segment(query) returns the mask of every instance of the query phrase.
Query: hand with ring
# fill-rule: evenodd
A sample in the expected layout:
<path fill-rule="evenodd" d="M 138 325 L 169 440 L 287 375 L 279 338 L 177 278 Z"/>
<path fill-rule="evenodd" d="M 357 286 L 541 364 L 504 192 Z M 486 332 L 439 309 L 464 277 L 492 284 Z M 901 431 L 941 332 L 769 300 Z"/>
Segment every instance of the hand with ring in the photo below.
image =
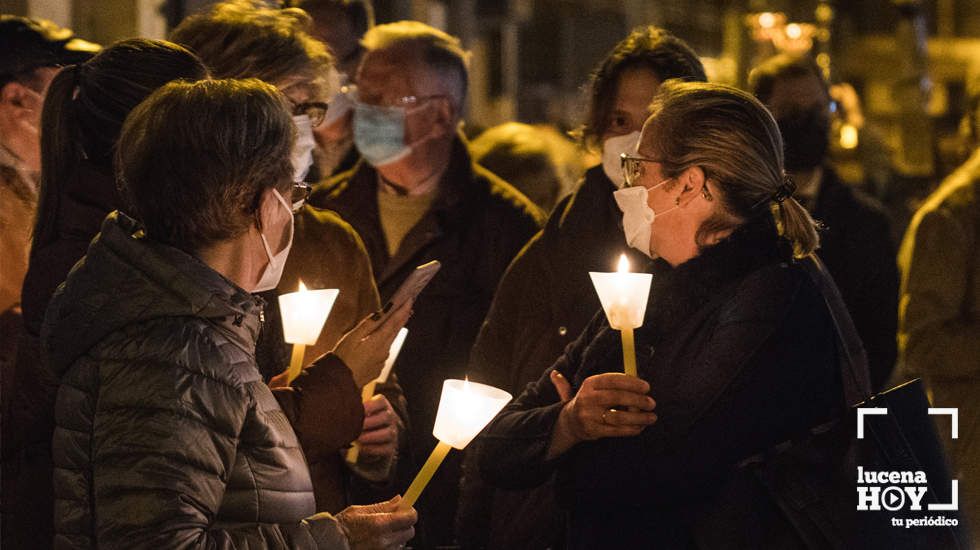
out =
<path fill-rule="evenodd" d="M 657 416 L 653 411 L 657 403 L 648 395 L 650 387 L 647 381 L 620 373 L 605 373 L 587 377 L 577 392 L 573 396 L 568 382 L 558 371 L 552 371 L 551 379 L 560 397 L 565 404 L 556 423 L 548 453 L 550 459 L 563 453 L 579 442 L 608 437 L 628 437 L 638 435 L 648 426 L 656 422 Z"/>

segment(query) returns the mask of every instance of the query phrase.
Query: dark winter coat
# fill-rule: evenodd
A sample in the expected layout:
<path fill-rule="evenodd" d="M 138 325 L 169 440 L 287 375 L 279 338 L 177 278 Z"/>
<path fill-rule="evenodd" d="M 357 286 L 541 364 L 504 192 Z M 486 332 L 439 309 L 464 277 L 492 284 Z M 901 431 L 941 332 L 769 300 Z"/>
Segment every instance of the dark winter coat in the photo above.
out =
<path fill-rule="evenodd" d="M 555 208 L 544 228 L 521 250 L 503 277 L 471 354 L 470 367 L 471 379 L 499 387 L 518 396 L 526 385 L 536 380 L 586 327 L 600 306 L 589 275 L 590 271 L 613 271 L 620 254 L 626 253 L 635 272 L 653 265 L 646 257 L 626 244 L 621 224 L 622 214 L 612 196 L 615 187 L 599 165 L 588 170 L 578 190 Z M 473 458 L 475 449 L 466 452 L 458 525 L 459 537 L 466 548 L 546 548 L 561 539 L 564 528 L 554 498 L 551 484 L 524 491 L 497 491 L 481 481 Z"/>
<path fill-rule="evenodd" d="M 558 498 L 569 514 L 568 547 L 573 548 L 687 548 L 692 545 L 699 511 L 709 503 L 736 463 L 827 419 L 841 402 L 836 362 L 835 336 L 824 300 L 801 267 L 792 264 L 785 246 L 779 246 L 771 223 L 756 221 L 672 271 L 653 290 L 644 325 L 635 333 L 639 375 L 650 383 L 659 421 L 637 437 L 582 442 L 556 460 L 545 461 L 545 452 L 562 405 L 546 373 L 498 416 L 482 437 L 480 467 L 487 480 L 503 488 L 534 486 L 558 470 Z M 601 314 L 554 365 L 577 389 L 590 375 L 623 370 L 620 338 Z M 732 541 L 732 547 L 755 548 L 773 526 L 764 522 L 739 529 L 745 540 Z M 745 504 L 751 515 L 767 516 L 774 508 L 765 500 Z"/>
<path fill-rule="evenodd" d="M 405 487 L 437 442 L 431 433 L 444 379 L 464 377 L 470 350 L 504 270 L 528 239 L 539 229 L 543 217 L 538 209 L 514 188 L 472 162 L 465 142 L 460 137 L 454 144 L 449 164 L 439 184 L 439 194 L 429 212 L 405 237 L 394 257 L 390 257 L 379 218 L 377 195 L 378 175 L 374 168 L 362 161 L 353 169 L 317 186 L 310 203 L 335 211 L 354 226 L 366 245 L 383 304 L 387 301 L 416 266 L 437 259 L 443 267 L 414 303 L 414 314 L 405 327 L 410 331 L 395 367 L 408 404 L 410 427 L 410 460 L 403 461 L 401 488 Z M 450 542 L 458 490 L 459 456 L 450 456 L 420 499 L 420 531 L 435 526 L 438 531 L 432 539 L 441 544 Z"/>
<path fill-rule="evenodd" d="M 837 284 L 867 353 L 872 386 L 877 389 L 882 388 L 894 369 L 897 353 L 897 331 L 899 276 L 896 258 L 896 247 L 892 237 L 890 220 L 880 203 L 860 191 L 841 182 L 835 172 L 829 167 L 825 169 L 812 215 L 824 224 L 825 230 L 821 232 L 821 246 L 818 253 Z"/>
<path fill-rule="evenodd" d="M 332 517 L 304 520 L 316 512 L 309 472 L 297 435 L 310 449 L 337 449 L 337 441 L 355 437 L 363 417 L 358 393 L 348 369 L 335 356 L 328 356 L 301 376 L 291 389 L 272 392 L 264 383 L 255 364 L 255 342 L 261 323 L 262 303 L 189 254 L 143 238 L 136 222 L 117 212 L 108 218 L 86 256 L 51 300 L 42 330 L 42 353 L 48 366 L 61 380 L 56 405 L 56 427 L 53 441 L 56 547 L 236 548 L 243 547 L 346 548 L 345 537 Z"/>

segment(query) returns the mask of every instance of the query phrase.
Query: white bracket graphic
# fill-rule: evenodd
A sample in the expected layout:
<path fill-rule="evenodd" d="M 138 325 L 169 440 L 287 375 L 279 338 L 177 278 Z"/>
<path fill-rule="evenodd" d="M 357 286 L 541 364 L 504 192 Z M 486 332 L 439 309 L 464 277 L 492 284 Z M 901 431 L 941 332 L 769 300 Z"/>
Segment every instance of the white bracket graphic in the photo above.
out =
<path fill-rule="evenodd" d="M 958 439 L 958 408 L 928 408 L 928 415 L 951 415 L 951 435 L 952 439 Z"/>
<path fill-rule="evenodd" d="M 864 439 L 864 415 L 887 415 L 887 408 L 871 407 L 859 407 L 857 410 L 857 439 Z"/>

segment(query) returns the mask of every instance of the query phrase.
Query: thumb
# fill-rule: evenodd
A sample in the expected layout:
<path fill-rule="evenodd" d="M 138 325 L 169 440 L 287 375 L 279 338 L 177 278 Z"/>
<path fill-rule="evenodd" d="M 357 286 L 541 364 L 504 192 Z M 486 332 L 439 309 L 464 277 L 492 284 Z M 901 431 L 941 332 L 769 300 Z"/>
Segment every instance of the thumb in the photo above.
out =
<path fill-rule="evenodd" d="M 556 390 L 562 402 L 568 402 L 572 397 L 572 390 L 569 382 L 561 373 L 554 369 L 550 374 L 550 379 Z"/>

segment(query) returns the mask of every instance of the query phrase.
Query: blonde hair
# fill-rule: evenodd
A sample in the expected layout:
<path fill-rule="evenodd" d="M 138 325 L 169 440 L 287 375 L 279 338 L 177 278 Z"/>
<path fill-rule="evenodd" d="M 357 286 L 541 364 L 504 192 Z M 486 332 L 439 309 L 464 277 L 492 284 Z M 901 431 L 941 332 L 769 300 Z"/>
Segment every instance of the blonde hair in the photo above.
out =
<path fill-rule="evenodd" d="M 175 28 L 170 39 L 187 47 L 199 56 L 215 78 L 257 78 L 277 86 L 297 77 L 309 85 L 314 96 L 319 96 L 326 86 L 326 76 L 332 63 L 332 59 L 325 46 L 308 34 L 313 22 L 306 12 L 297 8 L 278 9 L 258 0 L 227 0 L 216 5 L 209 11 L 188 17 Z"/>
<path fill-rule="evenodd" d="M 819 247 L 819 238 L 816 223 L 802 205 L 792 197 L 793 185 L 783 170 L 783 143 L 776 122 L 768 110 L 752 95 L 732 87 L 707 83 L 687 83 L 671 80 L 661 86 L 651 105 L 651 116 L 643 133 L 641 150 L 653 152 L 653 157 L 661 160 L 665 176 L 676 177 L 690 167 L 699 167 L 720 192 L 720 211 L 703 223 L 697 234 L 697 243 L 702 246 L 711 235 L 738 227 L 750 219 L 762 215 L 771 215 L 777 233 L 792 244 L 795 258 L 807 256 Z"/>

